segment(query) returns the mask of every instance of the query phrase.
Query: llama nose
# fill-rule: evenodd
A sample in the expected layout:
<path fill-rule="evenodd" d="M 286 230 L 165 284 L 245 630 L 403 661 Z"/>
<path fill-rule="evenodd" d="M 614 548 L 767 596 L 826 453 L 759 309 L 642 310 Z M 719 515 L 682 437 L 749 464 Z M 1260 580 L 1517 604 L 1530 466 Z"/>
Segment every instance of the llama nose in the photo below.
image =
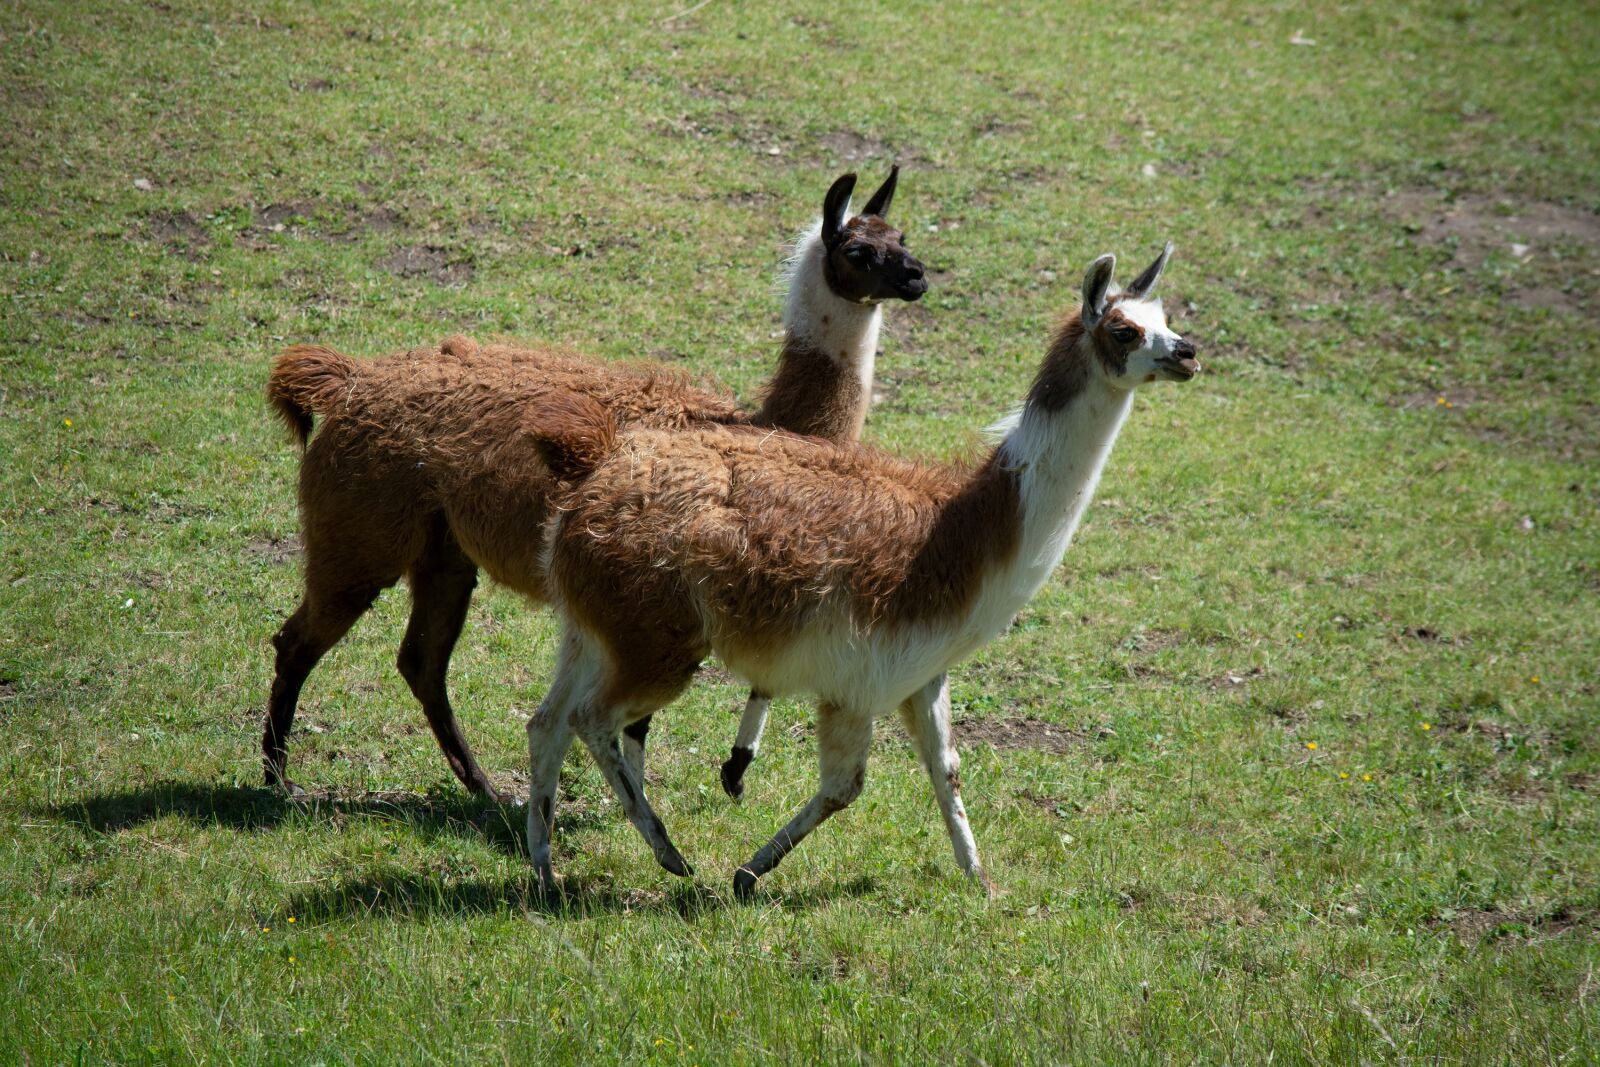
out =
<path fill-rule="evenodd" d="M 903 277 L 898 286 L 902 299 L 915 300 L 925 294 L 928 288 L 924 269 L 921 263 L 909 257 L 903 266 L 904 272 Z"/>
<path fill-rule="evenodd" d="M 1191 342 L 1186 339 L 1179 339 L 1173 349 L 1173 354 L 1179 358 L 1193 358 L 1197 352 L 1196 346 Z"/>

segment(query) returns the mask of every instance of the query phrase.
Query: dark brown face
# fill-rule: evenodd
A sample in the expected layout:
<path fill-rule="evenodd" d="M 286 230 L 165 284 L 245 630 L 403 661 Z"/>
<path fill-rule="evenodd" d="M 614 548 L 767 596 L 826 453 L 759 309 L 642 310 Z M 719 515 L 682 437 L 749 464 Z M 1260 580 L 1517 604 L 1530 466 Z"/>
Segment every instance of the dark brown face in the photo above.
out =
<path fill-rule="evenodd" d="M 834 293 L 843 299 L 858 303 L 876 303 L 892 299 L 916 301 L 928 290 L 923 264 L 904 247 L 904 235 L 877 215 L 853 216 L 824 239 L 827 247 L 827 281 Z"/>

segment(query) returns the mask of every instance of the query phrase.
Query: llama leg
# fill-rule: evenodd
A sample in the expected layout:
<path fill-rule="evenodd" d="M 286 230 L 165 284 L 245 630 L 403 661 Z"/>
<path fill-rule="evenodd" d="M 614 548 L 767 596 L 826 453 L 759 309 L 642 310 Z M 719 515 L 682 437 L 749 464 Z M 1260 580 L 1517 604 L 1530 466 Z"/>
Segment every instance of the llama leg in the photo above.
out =
<path fill-rule="evenodd" d="M 645 839 L 661 866 L 671 873 L 685 877 L 692 875 L 692 869 L 671 841 L 664 825 L 645 797 L 641 778 L 636 776 L 635 770 L 624 757 L 619 741 L 618 714 L 610 709 L 590 718 L 580 729 L 580 735 L 621 803 L 625 815 Z"/>
<path fill-rule="evenodd" d="M 741 798 L 744 790 L 743 778 L 745 771 L 757 754 L 769 711 L 771 698 L 765 694 L 752 690 L 749 695 L 729 759 L 721 766 L 721 782 L 726 793 L 736 800 Z"/>
<path fill-rule="evenodd" d="M 951 740 L 949 687 L 946 675 L 941 674 L 904 702 L 900 709 L 902 719 L 932 782 L 936 798 L 959 863 L 965 873 L 980 882 L 991 895 L 995 888 L 980 860 L 960 793 L 959 756 Z"/>
<path fill-rule="evenodd" d="M 331 647 L 341 639 L 386 586 L 393 584 L 394 578 L 386 582 L 374 581 L 351 586 L 332 595 L 312 595 L 311 590 L 272 640 L 276 652 L 275 672 L 264 722 L 262 745 L 265 783 L 295 794 L 303 791 L 286 776 L 287 740 L 297 708 L 299 694 L 310 672 Z"/>
<path fill-rule="evenodd" d="M 623 730 L 622 745 L 623 757 L 634 779 L 639 785 L 642 793 L 644 786 L 644 761 L 646 740 L 653 718 L 653 713 L 627 725 Z"/>
<path fill-rule="evenodd" d="M 448 697 L 446 679 L 450 657 L 461 631 L 477 580 L 477 569 L 441 522 L 431 531 L 425 551 L 410 569 L 412 611 L 396 664 L 423 709 L 433 733 L 453 772 L 470 791 L 501 802 L 502 798 L 473 758 Z"/>
<path fill-rule="evenodd" d="M 818 724 L 819 789 L 791 820 L 735 874 L 734 886 L 737 896 L 748 898 L 753 892 L 758 878 L 772 869 L 808 834 L 833 814 L 851 804 L 862 791 L 872 732 L 872 715 L 824 704 L 819 707 Z"/>
<path fill-rule="evenodd" d="M 542 891 L 553 892 L 558 888 L 550 858 L 555 806 L 561 766 L 573 740 L 573 715 L 576 710 L 593 697 L 598 678 L 595 650 L 570 631 L 564 635 L 552 688 L 527 724 L 530 759 L 530 793 L 527 816 L 527 837 L 530 861 L 536 870 Z"/>

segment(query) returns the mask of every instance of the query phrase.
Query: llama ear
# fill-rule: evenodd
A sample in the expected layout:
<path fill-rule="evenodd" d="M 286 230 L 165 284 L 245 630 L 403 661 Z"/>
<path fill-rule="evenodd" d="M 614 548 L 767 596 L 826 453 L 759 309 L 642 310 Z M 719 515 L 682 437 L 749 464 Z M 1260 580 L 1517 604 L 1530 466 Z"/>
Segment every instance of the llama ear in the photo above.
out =
<path fill-rule="evenodd" d="M 891 203 L 895 192 L 899 168 L 897 164 L 892 167 L 890 174 L 884 183 L 873 195 L 862 210 L 860 214 L 886 218 Z"/>
<path fill-rule="evenodd" d="M 1167 241 L 1162 252 L 1153 263 L 1130 284 L 1125 292 L 1127 296 L 1133 299 L 1142 299 L 1148 296 L 1157 286 L 1167 263 L 1174 250 L 1173 242 Z"/>
<path fill-rule="evenodd" d="M 1095 260 L 1088 269 L 1084 277 L 1083 288 L 1082 320 L 1086 328 L 1092 328 L 1104 313 L 1106 308 L 1107 295 L 1114 272 L 1115 256 L 1107 253 Z"/>
<path fill-rule="evenodd" d="M 850 200 L 857 178 L 854 173 L 846 173 L 838 178 L 829 189 L 824 199 L 821 235 L 825 243 L 832 243 L 844 223 Z"/>

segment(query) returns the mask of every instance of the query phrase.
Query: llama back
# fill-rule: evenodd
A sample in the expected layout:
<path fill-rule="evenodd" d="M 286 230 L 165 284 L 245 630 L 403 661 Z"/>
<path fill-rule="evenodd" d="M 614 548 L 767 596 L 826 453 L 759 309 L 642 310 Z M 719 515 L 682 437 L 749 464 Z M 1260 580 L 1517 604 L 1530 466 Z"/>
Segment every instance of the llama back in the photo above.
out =
<path fill-rule="evenodd" d="M 683 603 L 682 613 L 693 610 L 709 640 L 734 634 L 742 644 L 784 640 L 819 616 L 846 613 L 857 628 L 916 621 L 959 611 L 974 594 L 985 565 L 1014 548 L 1019 527 L 1015 477 L 990 458 L 971 479 L 968 471 L 909 463 L 863 449 L 840 449 L 809 439 L 742 428 L 711 427 L 676 433 L 634 431 L 560 506 L 564 513 L 549 562 L 563 604 L 580 615 L 610 605 Z M 618 585 L 617 575 L 629 575 L 629 586 Z M 974 539 L 989 547 L 973 554 Z"/>

